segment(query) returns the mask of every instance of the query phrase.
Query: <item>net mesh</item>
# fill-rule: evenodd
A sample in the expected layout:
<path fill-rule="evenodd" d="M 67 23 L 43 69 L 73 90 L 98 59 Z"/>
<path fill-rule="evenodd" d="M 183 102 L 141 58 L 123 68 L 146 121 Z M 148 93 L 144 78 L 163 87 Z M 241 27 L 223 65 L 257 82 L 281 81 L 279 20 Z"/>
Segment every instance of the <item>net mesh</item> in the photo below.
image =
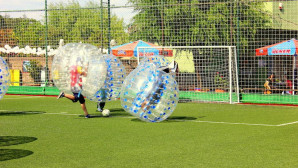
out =
<path fill-rule="evenodd" d="M 165 47 L 139 47 L 138 52 L 140 59 L 150 56 L 155 49 L 162 51 L 158 53 L 166 53 L 164 56 L 169 62 L 176 61 L 178 64 L 179 73 L 176 74 L 176 79 L 178 83 L 181 96 L 180 99 L 186 101 L 215 102 L 229 102 L 231 103 L 239 101 L 237 71 L 237 61 L 235 47 L 231 46 L 174 46 L 176 47 L 167 46 Z"/>
<path fill-rule="evenodd" d="M 298 86 L 296 52 L 294 55 L 256 56 L 256 49 L 278 43 L 286 40 L 297 39 L 298 31 L 297 9 L 298 1 L 290 0 L 279 1 L 257 0 L 253 1 L 235 0 L 179 0 L 157 1 L 138 0 L 110 1 L 106 0 L 98 1 L 91 1 L 87 0 L 66 2 L 53 0 L 45 0 L 33 5 L 15 5 L 11 7 L 8 2 L 1 5 L 0 14 L 0 55 L 10 65 L 12 82 L 8 92 L 20 94 L 26 93 L 35 94 L 58 94 L 52 82 L 51 65 L 52 59 L 56 49 L 63 44 L 75 42 L 89 43 L 96 46 L 104 53 L 108 53 L 112 47 L 139 40 L 150 42 L 159 46 L 236 46 L 238 71 L 239 87 L 241 95 L 241 102 L 298 104 L 296 95 Z M 228 64 L 223 60 L 209 60 L 210 58 L 196 58 L 186 67 L 193 67 L 193 72 L 185 72 L 185 83 L 181 89 L 189 90 L 199 88 L 213 90 L 215 86 L 212 76 L 203 74 L 226 73 L 224 69 L 218 69 L 210 64 Z M 135 57 L 121 56 L 128 73 L 137 66 L 137 61 Z M 276 74 L 270 94 L 265 94 L 266 90 L 264 86 L 267 79 L 272 73 Z M 192 51 L 199 57 L 201 52 Z M 197 72 L 198 67 L 206 67 Z M 213 58 L 221 57 L 218 51 L 218 55 Z"/>

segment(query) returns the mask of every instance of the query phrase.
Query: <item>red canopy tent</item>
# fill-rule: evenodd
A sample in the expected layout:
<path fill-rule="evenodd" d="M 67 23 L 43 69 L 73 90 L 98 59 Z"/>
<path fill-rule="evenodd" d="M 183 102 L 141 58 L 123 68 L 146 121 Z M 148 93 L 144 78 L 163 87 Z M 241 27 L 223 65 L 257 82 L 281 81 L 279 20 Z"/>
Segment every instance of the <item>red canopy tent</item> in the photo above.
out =
<path fill-rule="evenodd" d="M 127 43 L 117 46 L 112 47 L 111 49 L 111 53 L 116 56 L 126 57 L 130 57 L 144 56 L 156 55 L 173 56 L 173 52 L 171 49 L 161 48 L 161 47 L 151 43 L 140 40 L 136 41 Z M 142 49 L 138 51 L 138 48 L 142 48 Z"/>
<path fill-rule="evenodd" d="M 266 46 L 256 49 L 256 56 L 272 56 L 276 55 L 281 56 L 293 56 L 293 69 L 292 73 L 293 77 L 292 88 L 294 91 L 294 78 L 295 80 L 294 74 L 296 66 L 296 57 L 298 53 L 298 40 L 294 39 L 290 39 L 292 40 L 286 40 L 281 42 Z"/>

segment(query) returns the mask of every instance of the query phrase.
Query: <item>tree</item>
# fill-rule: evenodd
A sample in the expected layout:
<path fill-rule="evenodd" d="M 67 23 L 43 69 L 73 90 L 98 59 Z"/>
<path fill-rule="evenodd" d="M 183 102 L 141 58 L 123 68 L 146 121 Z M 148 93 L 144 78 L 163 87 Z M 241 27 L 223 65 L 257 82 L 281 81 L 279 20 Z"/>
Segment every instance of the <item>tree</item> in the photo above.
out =
<path fill-rule="evenodd" d="M 17 43 L 20 47 L 24 47 L 27 45 L 32 47 L 33 46 L 35 47 L 42 46 L 46 43 L 44 42 L 45 32 L 45 26 L 41 24 L 41 22 L 34 19 L 29 19 L 23 18 L 16 26 L 14 29 L 14 36 L 17 41 Z"/>
<path fill-rule="evenodd" d="M 0 15 L 0 28 L 3 35 L 4 36 L 1 37 L 6 38 L 1 40 L 1 44 L 5 43 L 13 46 L 17 44 L 20 46 L 24 47 L 26 45 L 34 46 L 38 46 L 44 43 L 43 39 L 44 35 L 44 26 L 38 21 L 34 19 L 30 19 L 25 17 L 25 14 L 23 18 L 10 18 L 9 15 L 4 16 L 4 17 Z"/>
<path fill-rule="evenodd" d="M 269 18 L 262 13 L 263 3 L 259 2 L 247 2 L 244 0 L 233 1 L 235 0 L 173 0 L 159 0 L 155 1 L 145 0 L 128 0 L 135 6 L 135 10 L 139 13 L 134 16 L 131 26 L 133 29 L 130 34 L 132 39 L 139 39 L 140 37 L 144 40 L 155 42 L 164 45 L 182 46 L 209 45 L 235 45 L 237 42 L 237 35 L 239 35 L 238 39 L 242 46 L 247 46 L 249 39 L 255 38 L 257 27 L 264 25 L 269 22 Z"/>
<path fill-rule="evenodd" d="M 257 1 L 235 0 L 158 0 L 154 1 L 146 0 L 128 0 L 135 7 L 135 11 L 138 12 L 134 17 L 131 26 L 130 36 L 132 40 L 139 39 L 158 43 L 165 46 L 200 46 L 233 45 L 237 46 L 240 52 L 239 55 L 244 55 L 246 51 L 255 51 L 251 48 L 256 40 L 257 28 L 266 26 L 270 21 L 269 17 L 263 13 L 263 2 Z M 194 62 L 197 74 L 209 74 L 205 71 L 212 71 L 212 68 L 210 69 L 204 68 L 200 69 L 197 67 L 203 67 L 208 64 L 208 67 L 212 67 L 221 57 L 215 57 L 209 60 L 201 61 L 200 56 L 212 54 L 212 50 L 203 50 L 204 54 L 193 51 L 194 57 Z"/>
<path fill-rule="evenodd" d="M 41 81 L 41 75 L 42 65 L 40 65 L 40 63 L 36 60 L 31 60 L 30 63 L 31 64 L 27 66 L 28 72 L 30 73 L 30 77 L 33 79 L 35 84 L 40 83 Z"/>
<path fill-rule="evenodd" d="M 87 4 L 83 9 L 77 1 L 72 1 L 68 3 L 64 3 L 50 4 L 48 17 L 49 23 L 49 41 L 50 45 L 57 45 L 60 39 L 63 39 L 67 42 L 80 42 L 89 43 L 100 47 L 103 40 L 103 46 L 107 47 L 109 42 L 107 37 L 108 27 L 107 28 L 108 16 L 107 9 L 103 7 L 103 13 L 101 10 L 100 4 L 90 1 Z M 122 43 L 128 40 L 128 35 L 125 31 L 125 26 L 123 20 L 114 15 L 111 16 L 111 22 L 114 24 L 111 24 L 111 38 L 115 39 L 118 43 Z M 103 19 L 104 20 L 100 19 L 102 14 Z"/>

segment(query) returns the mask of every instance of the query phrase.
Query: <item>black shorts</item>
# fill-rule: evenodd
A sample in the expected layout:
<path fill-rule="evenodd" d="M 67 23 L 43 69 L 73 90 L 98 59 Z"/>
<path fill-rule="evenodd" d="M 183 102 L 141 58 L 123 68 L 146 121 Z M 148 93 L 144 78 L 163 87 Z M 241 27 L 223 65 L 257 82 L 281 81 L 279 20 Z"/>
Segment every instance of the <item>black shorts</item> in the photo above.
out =
<path fill-rule="evenodd" d="M 73 93 L 73 94 L 75 98 L 76 99 L 72 100 L 74 103 L 78 101 L 80 102 L 80 104 L 86 103 L 85 102 L 85 100 L 83 95 L 78 93 Z"/>

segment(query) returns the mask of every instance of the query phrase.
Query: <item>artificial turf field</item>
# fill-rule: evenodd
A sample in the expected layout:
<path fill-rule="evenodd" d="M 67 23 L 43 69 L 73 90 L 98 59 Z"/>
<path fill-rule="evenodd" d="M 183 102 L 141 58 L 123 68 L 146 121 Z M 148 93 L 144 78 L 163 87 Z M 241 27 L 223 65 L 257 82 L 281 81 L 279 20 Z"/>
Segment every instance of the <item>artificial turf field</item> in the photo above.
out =
<path fill-rule="evenodd" d="M 237 105 L 223 104 L 191 103 L 179 103 L 176 109 L 169 119 L 160 123 L 146 123 L 131 116 L 121 108 L 120 101 L 108 102 L 106 106 L 111 112 L 111 117 L 101 117 L 101 113 L 96 112 L 96 102 L 86 101 L 89 112 L 94 118 L 84 119 L 79 103 L 73 103 L 64 98 L 58 100 L 54 97 L 22 96 L 6 95 L 0 102 L 0 168 L 67 168 L 130 167 L 205 167 L 236 168 L 267 167 L 298 167 L 298 107 L 280 106 Z"/>

